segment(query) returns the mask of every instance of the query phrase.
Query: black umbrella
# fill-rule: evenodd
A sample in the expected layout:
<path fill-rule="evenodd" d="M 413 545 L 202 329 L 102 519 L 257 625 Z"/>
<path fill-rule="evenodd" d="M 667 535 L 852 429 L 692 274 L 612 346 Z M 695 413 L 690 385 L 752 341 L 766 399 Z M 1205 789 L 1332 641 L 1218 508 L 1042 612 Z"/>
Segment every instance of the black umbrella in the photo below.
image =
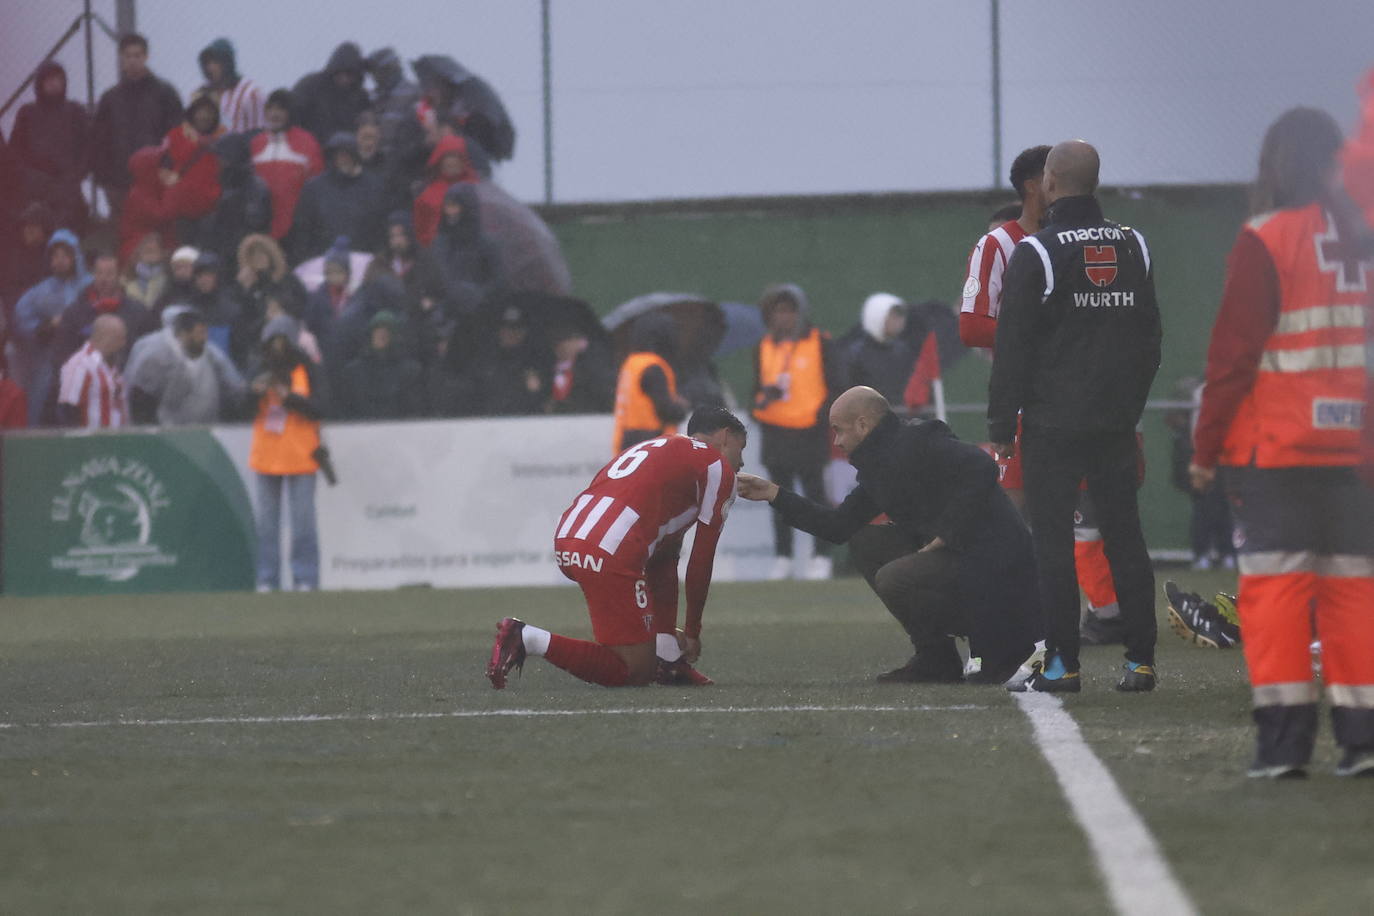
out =
<path fill-rule="evenodd" d="M 645 315 L 663 310 L 670 316 L 674 324 L 678 359 L 684 363 L 707 361 L 713 356 L 726 333 L 726 321 L 723 310 L 717 303 L 705 297 L 689 293 L 655 292 L 636 297 L 618 306 L 602 319 L 604 325 L 613 335 L 618 353 L 623 355 L 628 352 L 632 329 L 636 320 Z"/>
<path fill-rule="evenodd" d="M 493 182 L 483 181 L 475 186 L 481 209 L 482 228 L 499 246 L 502 284 L 508 289 L 562 295 L 570 293 L 572 289 L 571 275 L 556 236 L 536 213 Z"/>
<path fill-rule="evenodd" d="M 514 155 L 515 129 L 503 103 L 490 84 L 447 55 L 424 55 L 413 61 L 412 66 L 423 90 L 442 88 L 447 104 L 447 111 L 441 113 L 455 116 L 463 125 L 464 133 L 477 141 L 494 160 L 508 160 Z"/>
<path fill-rule="evenodd" d="M 586 301 L 573 297 L 534 292 L 513 292 L 497 296 L 484 305 L 483 311 L 499 321 L 502 314 L 509 308 L 518 308 L 523 312 L 533 332 L 542 338 L 548 338 L 563 330 L 575 330 L 586 336 L 592 344 L 610 347 L 612 337 Z"/>

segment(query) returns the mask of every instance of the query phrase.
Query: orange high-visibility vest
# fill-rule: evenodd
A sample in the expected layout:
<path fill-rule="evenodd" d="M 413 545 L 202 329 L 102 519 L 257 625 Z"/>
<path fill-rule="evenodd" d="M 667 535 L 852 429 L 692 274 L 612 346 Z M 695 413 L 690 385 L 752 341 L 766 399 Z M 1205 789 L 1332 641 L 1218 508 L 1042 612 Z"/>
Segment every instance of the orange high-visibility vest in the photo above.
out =
<path fill-rule="evenodd" d="M 1374 263 L 1360 263 L 1342 249 L 1335 223 L 1318 202 L 1305 207 L 1278 211 L 1252 220 L 1245 229 L 1258 235 L 1273 260 L 1279 282 L 1281 307 L 1277 325 L 1266 343 L 1256 381 L 1227 432 L 1221 462 L 1233 466 L 1283 467 L 1294 466 L 1349 466 L 1358 463 L 1363 420 L 1366 376 L 1365 299 L 1374 277 Z"/>
<path fill-rule="evenodd" d="M 809 428 L 816 425 L 819 412 L 827 397 L 822 354 L 822 335 L 820 329 L 812 328 L 806 336 L 798 340 L 776 341 L 767 334 L 759 344 L 759 387 L 775 386 L 784 388 L 784 396 L 752 411 L 756 419 L 769 425 L 797 429 Z M 786 384 L 779 384 L 784 375 Z"/>
<path fill-rule="evenodd" d="M 643 373 L 651 366 L 658 366 L 665 374 L 670 395 L 676 395 L 675 373 L 666 360 L 653 352 L 636 352 L 629 355 L 622 364 L 618 379 L 614 411 L 615 424 L 613 436 L 613 451 L 618 453 L 623 450 L 622 439 L 626 430 L 652 430 L 657 435 L 672 435 L 676 433 L 676 425 L 665 425 L 658 415 L 653 402 L 642 390 L 641 383 Z"/>
<path fill-rule="evenodd" d="M 255 421 L 248 465 L 258 473 L 272 475 L 290 475 L 313 474 L 319 469 L 314 454 L 320 445 L 320 423 L 304 416 L 297 411 L 284 409 L 280 398 L 270 390 L 260 398 L 259 410 Z M 290 392 L 308 398 L 311 392 L 308 373 L 304 366 L 298 365 L 292 371 Z M 284 423 L 277 413 L 269 429 L 268 417 L 278 410 L 285 411 Z"/>

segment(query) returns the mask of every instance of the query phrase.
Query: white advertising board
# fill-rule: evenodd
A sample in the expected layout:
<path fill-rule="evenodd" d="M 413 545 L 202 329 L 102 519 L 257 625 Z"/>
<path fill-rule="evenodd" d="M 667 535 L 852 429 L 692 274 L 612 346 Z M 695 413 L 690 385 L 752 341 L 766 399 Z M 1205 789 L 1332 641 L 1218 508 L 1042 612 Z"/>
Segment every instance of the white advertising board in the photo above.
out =
<path fill-rule="evenodd" d="M 469 587 L 567 584 L 551 558 L 555 521 L 610 457 L 611 418 L 607 416 L 453 420 L 327 425 L 325 435 L 339 477 L 338 485 L 330 488 L 320 479 L 316 499 L 321 556 L 322 589 L 383 589 L 425 584 L 437 587 Z M 771 508 L 739 499 L 730 515 L 717 554 L 716 581 L 763 579 L 772 563 Z M 214 432 L 245 476 L 249 494 L 257 492 L 246 459 L 251 431 L 242 427 L 222 427 Z M 752 432 L 744 462 L 758 473 L 758 445 Z"/>

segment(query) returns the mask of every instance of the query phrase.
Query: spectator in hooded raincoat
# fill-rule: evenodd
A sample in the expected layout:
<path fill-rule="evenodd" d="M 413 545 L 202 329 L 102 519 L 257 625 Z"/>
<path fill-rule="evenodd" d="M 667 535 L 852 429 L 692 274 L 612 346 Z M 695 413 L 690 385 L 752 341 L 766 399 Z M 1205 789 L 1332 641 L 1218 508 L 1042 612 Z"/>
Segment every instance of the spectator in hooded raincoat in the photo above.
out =
<path fill-rule="evenodd" d="M 268 235 L 256 234 L 245 237 L 239 246 L 235 282 L 230 292 L 241 308 L 239 320 L 244 328 L 248 343 L 255 348 L 259 331 L 264 326 L 268 295 L 278 293 L 294 303 L 292 309 L 303 309 L 307 294 L 303 284 L 288 268 L 282 248 Z M 233 353 L 237 361 L 240 355 Z"/>
<path fill-rule="evenodd" d="M 428 247 L 433 244 L 440 224 L 443 204 L 448 190 L 457 183 L 475 183 L 481 180 L 469 161 L 467 142 L 459 136 L 447 135 L 440 138 L 430 155 L 427 166 L 431 179 L 422 192 L 416 197 L 413 210 L 415 234 L 421 245 Z"/>
<path fill-rule="evenodd" d="M 368 325 L 368 345 L 340 372 L 339 413 L 345 419 L 368 420 L 392 420 L 419 417 L 425 413 L 424 404 L 423 372 L 419 362 L 409 356 L 395 342 L 394 335 L 402 320 L 392 311 L 383 309 L 374 314 Z"/>
<path fill-rule="evenodd" d="M 890 293 L 874 293 L 864 301 L 859 326 L 851 331 L 839 342 L 838 349 L 847 373 L 846 387 L 868 386 L 875 389 L 892 404 L 902 404 L 918 355 L 904 335 L 908 309 L 906 303 Z"/>
<path fill-rule="evenodd" d="M 192 93 L 191 102 L 205 96 L 218 104 L 221 122 L 230 134 L 255 131 L 265 126 L 264 100 L 262 92 L 256 84 L 238 73 L 234 45 L 226 38 L 217 38 L 200 52 L 197 62 L 207 82 Z"/>
<path fill-rule="evenodd" d="M 14 339 L 16 347 L 16 375 L 20 384 L 28 392 L 28 416 L 32 426 L 50 425 L 55 421 L 52 406 L 56 376 L 59 331 L 63 314 L 78 298 L 89 281 L 78 239 L 69 229 L 59 229 L 53 233 L 46 246 L 47 277 L 26 291 L 15 306 Z"/>
<path fill-rule="evenodd" d="M 148 44 L 143 36 L 132 33 L 122 36 L 118 45 L 120 78 L 118 83 L 101 96 L 93 121 L 91 144 L 92 166 L 97 181 L 106 193 L 116 218 L 131 183 L 128 164 L 134 152 L 144 147 L 157 145 L 182 120 L 183 110 L 177 92 L 170 84 L 154 75 L 148 68 Z"/>
<path fill-rule="evenodd" d="M 359 46 L 352 42 L 344 42 L 336 47 L 324 69 L 304 76 L 292 90 L 298 123 L 313 135 L 322 146 L 339 132 L 352 134 L 356 127 L 358 116 L 370 108 L 371 102 L 363 85 L 365 63 Z"/>
<path fill-rule="evenodd" d="M 130 158 L 129 169 L 132 179 L 119 219 L 120 257 L 122 261 L 128 261 L 143 238 L 152 233 L 158 235 L 164 247 L 171 248 L 177 246 L 177 196 L 192 188 L 191 182 L 177 189 L 181 182 L 169 187 L 163 179 L 163 149 L 151 145 L 136 151 Z"/>
<path fill-rule="evenodd" d="M 420 93 L 417 84 L 405 78 L 401 60 L 392 48 L 386 47 L 373 52 L 366 59 L 367 72 L 372 76 L 375 86 L 372 95 L 372 109 L 378 117 L 381 129 L 381 142 L 383 151 L 392 159 L 396 149 L 397 135 L 403 123 L 416 121 Z"/>
<path fill-rule="evenodd" d="M 285 238 L 292 225 L 295 211 L 301 192 L 308 180 L 322 173 L 324 164 L 319 145 L 311 133 L 292 124 L 292 98 L 288 90 L 278 88 L 269 95 L 265 108 L 266 129 L 253 136 L 250 147 L 254 169 L 267 185 L 271 194 L 272 213 L 271 236 L 279 241 Z"/>
<path fill-rule="evenodd" d="M 443 200 L 439 230 L 430 251 L 443 279 L 450 313 L 457 320 L 470 319 L 477 316 L 484 301 L 497 287 L 500 274 L 499 258 L 495 244 L 482 230 L 480 204 L 475 187 L 469 184 L 459 183 L 449 188 Z"/>
<path fill-rule="evenodd" d="M 386 191 L 381 179 L 363 169 L 359 161 L 355 136 L 351 132 L 336 134 L 325 147 L 327 167 L 325 173 L 307 182 L 298 204 L 288 246 L 296 263 L 324 254 L 338 237 L 346 236 L 353 250 L 368 251 L 380 246 L 386 211 Z"/>
<path fill-rule="evenodd" d="M 215 151 L 220 163 L 219 181 L 222 192 L 216 207 L 201 220 L 196 227 L 195 242 L 202 251 L 214 251 L 225 263 L 234 258 L 240 243 L 248 235 L 268 232 L 272 223 L 272 202 L 269 187 L 254 171 L 249 152 L 249 138 L 240 134 L 228 134 L 215 144 Z"/>
<path fill-rule="evenodd" d="M 427 369 L 443 354 L 444 345 L 453 328 L 453 319 L 448 310 L 444 280 L 430 251 L 421 247 L 415 237 L 411 217 L 407 211 L 397 210 L 387 220 L 387 236 L 385 246 L 376 255 L 372 264 L 382 264 L 399 280 L 404 289 L 404 313 L 416 335 L 416 356 Z"/>
<path fill-rule="evenodd" d="M 16 116 L 10 140 L 11 153 L 17 158 L 21 170 L 24 201 L 43 201 L 54 209 L 58 222 L 72 227 L 79 235 L 85 232 L 88 209 L 81 190 L 81 182 L 89 170 L 90 119 L 85 107 L 67 98 L 67 74 L 60 64 L 49 60 L 39 67 L 34 80 L 35 101 L 21 107 Z"/>
<path fill-rule="evenodd" d="M 172 303 L 193 306 L 206 321 L 209 339 L 241 367 L 249 357 L 253 348 L 255 330 L 244 315 L 241 305 L 224 285 L 222 260 L 213 252 L 202 252 L 195 256 L 189 293 Z"/>
<path fill-rule="evenodd" d="M 15 303 L 24 292 L 45 278 L 48 273 L 47 247 L 56 225 L 52 211 L 44 202 L 33 202 L 24 207 L 19 215 L 13 244 L 0 247 L 0 278 L 4 278 L 0 293 L 4 300 L 7 323 L 11 327 Z"/>

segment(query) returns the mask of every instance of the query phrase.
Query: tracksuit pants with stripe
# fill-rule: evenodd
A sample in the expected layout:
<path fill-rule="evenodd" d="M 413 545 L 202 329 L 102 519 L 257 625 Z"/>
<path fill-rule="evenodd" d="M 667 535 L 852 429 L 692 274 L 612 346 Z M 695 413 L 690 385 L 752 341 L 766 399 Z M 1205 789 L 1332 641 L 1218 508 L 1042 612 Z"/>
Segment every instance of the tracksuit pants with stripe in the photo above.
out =
<path fill-rule="evenodd" d="M 1240 573 L 1239 610 L 1258 733 L 1258 763 L 1268 766 L 1307 764 L 1311 757 L 1316 737 L 1318 692 L 1309 645 L 1315 637 L 1321 639 L 1321 671 L 1330 703 L 1334 738 L 1344 749 L 1374 749 L 1374 495 L 1350 467 L 1226 468 L 1223 478 L 1234 521 Z"/>

